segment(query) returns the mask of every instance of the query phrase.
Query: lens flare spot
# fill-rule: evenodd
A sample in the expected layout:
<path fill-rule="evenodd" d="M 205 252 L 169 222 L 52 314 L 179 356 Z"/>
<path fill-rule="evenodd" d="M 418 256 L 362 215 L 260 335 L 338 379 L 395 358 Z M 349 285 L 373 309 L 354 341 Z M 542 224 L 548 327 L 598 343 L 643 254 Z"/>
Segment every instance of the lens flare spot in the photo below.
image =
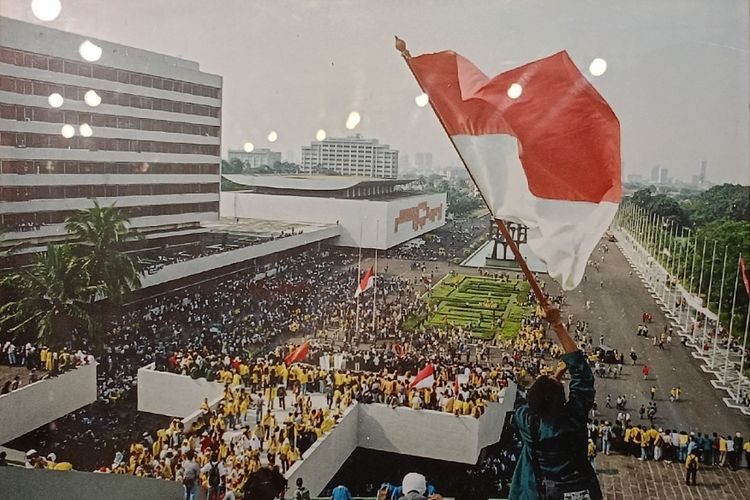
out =
<path fill-rule="evenodd" d="M 51 107 L 55 108 L 59 108 L 63 105 L 64 101 L 64 99 L 61 94 L 57 93 L 52 93 L 48 98 L 48 102 Z"/>
<path fill-rule="evenodd" d="M 102 53 L 102 49 L 89 40 L 85 40 L 79 47 L 79 53 L 82 58 L 87 61 L 92 62 L 98 61 L 101 57 Z"/>
<path fill-rule="evenodd" d="M 75 129 L 72 125 L 68 124 L 66 124 L 62 126 L 61 131 L 62 136 L 66 138 L 72 138 L 75 134 Z"/>
<path fill-rule="evenodd" d="M 523 90 L 521 85 L 517 83 L 512 83 L 514 84 L 511 84 L 507 91 L 507 95 L 512 99 L 516 99 L 521 96 Z"/>
<path fill-rule="evenodd" d="M 61 4 L 60 0 L 32 0 L 31 7 L 33 13 L 40 21 L 52 21 L 57 18 L 61 11 Z"/>

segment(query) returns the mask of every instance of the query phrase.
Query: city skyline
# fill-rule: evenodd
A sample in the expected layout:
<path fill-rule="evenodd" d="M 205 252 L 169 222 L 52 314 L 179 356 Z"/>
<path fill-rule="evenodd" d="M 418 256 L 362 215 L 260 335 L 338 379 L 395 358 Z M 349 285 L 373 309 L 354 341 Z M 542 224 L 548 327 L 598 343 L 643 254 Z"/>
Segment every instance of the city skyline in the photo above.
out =
<path fill-rule="evenodd" d="M 201 70 L 224 77 L 222 155 L 248 142 L 280 151 L 297 151 L 323 128 L 330 137 L 358 133 L 377 139 L 412 157 L 419 152 L 433 152 L 433 166 L 458 165 L 458 157 L 429 107 L 418 107 L 414 100 L 421 91 L 393 47 L 393 34 L 405 37 L 412 54 L 449 49 L 462 53 L 489 76 L 564 49 L 610 103 L 621 121 L 624 174 L 646 175 L 656 163 L 668 168 L 671 176 L 688 182 L 706 159 L 712 182 L 748 183 L 748 8 L 746 2 L 728 0 L 721 10 L 699 1 L 638 2 L 637 8 L 580 1 L 554 5 L 538 2 L 462 2 L 434 9 L 430 2 L 411 2 L 408 6 L 390 2 L 375 6 L 357 2 L 247 4 L 227 1 L 218 6 L 188 0 L 181 3 L 179 12 L 162 2 L 100 2 L 64 0 L 61 15 L 54 21 L 44 24 L 33 17 L 27 1 L 7 0 L 0 7 L 1 15 L 200 62 Z M 608 62 L 606 74 L 592 78 L 586 68 L 596 56 Z M 362 122 L 352 131 L 344 126 L 350 111 L 360 112 Z M 279 134 L 273 144 L 266 139 L 271 130 Z"/>

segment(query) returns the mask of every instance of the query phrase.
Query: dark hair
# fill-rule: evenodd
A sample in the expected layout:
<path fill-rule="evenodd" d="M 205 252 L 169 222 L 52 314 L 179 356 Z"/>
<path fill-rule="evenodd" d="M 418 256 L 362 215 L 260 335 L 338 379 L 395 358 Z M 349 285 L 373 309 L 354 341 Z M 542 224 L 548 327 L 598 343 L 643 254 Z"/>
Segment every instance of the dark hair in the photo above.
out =
<path fill-rule="evenodd" d="M 530 411 L 544 419 L 548 419 L 553 418 L 558 415 L 565 405 L 565 394 L 563 386 L 559 381 L 547 376 L 539 376 L 527 393 L 527 400 Z"/>
<path fill-rule="evenodd" d="M 286 478 L 276 469 L 262 468 L 249 476 L 245 485 L 244 500 L 273 500 L 286 490 L 287 484 Z"/>

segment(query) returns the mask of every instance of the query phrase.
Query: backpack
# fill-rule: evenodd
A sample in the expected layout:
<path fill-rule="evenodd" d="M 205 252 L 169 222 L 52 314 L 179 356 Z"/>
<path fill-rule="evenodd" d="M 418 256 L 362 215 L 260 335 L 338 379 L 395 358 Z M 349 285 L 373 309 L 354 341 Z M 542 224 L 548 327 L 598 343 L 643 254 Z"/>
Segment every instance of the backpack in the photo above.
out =
<path fill-rule="evenodd" d="M 208 482 L 209 486 L 213 487 L 217 487 L 220 485 L 219 462 L 215 463 L 212 463 L 209 471 L 208 478 Z"/>
<path fill-rule="evenodd" d="M 310 495 L 309 490 L 303 486 L 299 488 L 298 488 L 296 492 L 295 493 L 295 500 L 309 500 L 311 499 Z"/>

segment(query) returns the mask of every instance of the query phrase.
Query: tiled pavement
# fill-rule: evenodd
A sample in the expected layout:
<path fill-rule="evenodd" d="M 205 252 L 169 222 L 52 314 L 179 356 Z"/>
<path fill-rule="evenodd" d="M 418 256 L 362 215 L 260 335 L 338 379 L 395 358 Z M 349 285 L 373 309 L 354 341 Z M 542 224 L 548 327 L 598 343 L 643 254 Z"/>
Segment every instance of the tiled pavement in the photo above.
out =
<path fill-rule="evenodd" d="M 689 499 L 710 500 L 733 499 L 731 500 L 750 499 L 750 473 L 747 468 L 735 471 L 726 468 L 702 467 L 698 470 L 696 486 L 686 486 L 684 465 L 650 461 L 642 462 L 630 456 L 616 455 L 607 456 L 599 454 L 596 460 L 596 466 L 604 497 L 609 500 L 643 499 L 676 500 Z"/>

